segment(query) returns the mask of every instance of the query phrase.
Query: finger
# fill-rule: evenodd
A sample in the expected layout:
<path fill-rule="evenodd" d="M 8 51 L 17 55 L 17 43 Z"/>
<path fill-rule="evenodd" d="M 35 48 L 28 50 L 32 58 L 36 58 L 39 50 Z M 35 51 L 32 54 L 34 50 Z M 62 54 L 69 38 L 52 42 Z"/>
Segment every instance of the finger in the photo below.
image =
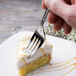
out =
<path fill-rule="evenodd" d="M 48 14 L 48 22 L 51 23 L 55 23 L 59 17 L 50 11 Z"/>
<path fill-rule="evenodd" d="M 54 30 L 59 31 L 57 30 L 61 30 L 63 25 L 64 20 L 60 18 L 59 18 L 54 25 Z"/>
<path fill-rule="evenodd" d="M 74 4 L 76 3 L 76 0 L 71 0 L 71 3 Z"/>
<path fill-rule="evenodd" d="M 71 25 L 70 27 L 66 22 L 64 22 L 63 27 L 64 28 L 64 32 L 65 34 L 69 34 L 70 33 L 72 28 L 71 29 Z"/>
<path fill-rule="evenodd" d="M 46 9 L 45 0 L 43 0 L 42 3 L 42 8 L 45 9 Z"/>
<path fill-rule="evenodd" d="M 64 0 L 45 0 L 45 4 L 47 8 L 48 8 L 54 13 L 64 19 L 65 19 L 65 17 L 67 13 L 70 8 L 70 4 L 69 6 Z M 66 9 L 65 10 L 65 8 L 66 8 Z"/>

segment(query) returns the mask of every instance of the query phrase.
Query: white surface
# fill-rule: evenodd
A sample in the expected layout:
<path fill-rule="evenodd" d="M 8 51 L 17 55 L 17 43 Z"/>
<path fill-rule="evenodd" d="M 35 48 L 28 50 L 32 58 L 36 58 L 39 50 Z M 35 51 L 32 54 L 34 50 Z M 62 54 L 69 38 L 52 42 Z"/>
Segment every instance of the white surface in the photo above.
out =
<path fill-rule="evenodd" d="M 24 32 L 20 32 L 22 33 L 18 33 L 14 35 L 8 39 L 2 44 L 0 46 L 0 76 L 18 76 L 15 64 L 16 61 L 15 60 L 17 48 L 18 37 Z M 56 64 L 57 65 L 53 64 L 56 63 L 60 62 L 65 61 L 71 58 L 76 57 L 76 43 L 72 42 L 62 39 L 54 37 L 48 36 L 49 40 L 50 42 L 51 40 L 51 44 L 52 43 L 54 48 L 53 49 L 53 57 L 50 63 L 54 65 L 49 66 L 49 65 L 42 67 L 42 68 L 53 67 L 58 65 Z M 46 75 L 51 76 L 59 76 L 65 73 L 66 72 L 70 71 L 75 65 L 72 66 L 68 68 L 56 71 L 51 71 L 51 70 L 55 70 L 58 69 L 63 68 L 74 63 L 76 63 L 76 59 L 74 59 L 74 60 L 67 64 L 56 68 L 51 68 L 50 71 L 51 72 L 45 72 L 31 75 L 31 73 L 26 76 L 40 76 L 38 75 L 43 76 L 48 76 Z M 76 66 L 75 69 L 71 72 L 64 76 L 76 76 Z M 40 68 L 37 70 L 32 72 L 38 72 Z M 62 64 L 64 64 L 63 62 Z M 60 63 L 59 65 L 61 65 Z"/>

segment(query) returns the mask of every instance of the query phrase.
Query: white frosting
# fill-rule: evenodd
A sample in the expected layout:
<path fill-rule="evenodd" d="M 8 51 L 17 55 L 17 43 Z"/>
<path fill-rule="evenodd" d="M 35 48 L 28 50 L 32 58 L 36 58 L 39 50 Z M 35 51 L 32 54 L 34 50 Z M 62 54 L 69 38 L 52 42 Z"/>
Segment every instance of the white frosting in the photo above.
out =
<path fill-rule="evenodd" d="M 24 66 L 25 64 L 26 66 L 25 62 L 28 63 L 29 63 L 33 61 L 42 56 L 43 56 L 43 53 L 41 49 L 40 49 L 34 54 L 32 58 L 28 59 L 29 54 L 28 54 L 25 52 L 26 50 L 23 51 L 24 47 L 25 49 L 29 41 L 29 36 L 30 35 L 24 34 L 20 36 L 18 45 L 17 58 L 17 67 L 20 68 Z M 44 54 L 48 54 L 48 52 L 51 56 L 52 52 L 52 47 L 50 46 L 52 46 L 49 40 L 48 39 L 46 40 L 45 41 L 41 47 L 44 51 Z M 23 57 L 24 59 L 25 60 L 22 59 Z M 26 56 L 25 57 L 25 55 L 26 55 Z"/>

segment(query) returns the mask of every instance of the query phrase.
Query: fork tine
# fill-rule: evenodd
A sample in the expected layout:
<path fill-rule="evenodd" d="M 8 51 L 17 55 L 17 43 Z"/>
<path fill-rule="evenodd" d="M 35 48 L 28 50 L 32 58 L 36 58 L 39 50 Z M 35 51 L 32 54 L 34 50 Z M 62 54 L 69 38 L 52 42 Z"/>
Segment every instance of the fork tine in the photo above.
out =
<path fill-rule="evenodd" d="M 28 59 L 32 57 L 35 53 L 41 46 L 43 42 L 42 40 L 37 48 L 35 47 L 36 48 L 32 54 L 28 57 Z M 39 41 L 40 41 L 40 40 L 39 39 Z"/>
<path fill-rule="evenodd" d="M 38 41 L 36 37 L 35 39 L 31 46 L 29 46 L 31 47 L 27 49 L 26 53 L 32 52 L 31 51 L 31 50 L 33 47 L 37 42 Z"/>
<path fill-rule="evenodd" d="M 33 40 L 35 34 L 34 33 L 30 40 L 26 48 L 27 50 Z"/>
<path fill-rule="evenodd" d="M 38 38 L 38 40 L 31 51 L 30 50 L 30 55 L 32 51 L 36 48 L 38 43 L 39 43 L 40 40 Z"/>
<path fill-rule="evenodd" d="M 33 46 L 37 39 L 36 35 L 34 38 L 35 38 L 35 39 L 29 49 L 30 50 Z"/>

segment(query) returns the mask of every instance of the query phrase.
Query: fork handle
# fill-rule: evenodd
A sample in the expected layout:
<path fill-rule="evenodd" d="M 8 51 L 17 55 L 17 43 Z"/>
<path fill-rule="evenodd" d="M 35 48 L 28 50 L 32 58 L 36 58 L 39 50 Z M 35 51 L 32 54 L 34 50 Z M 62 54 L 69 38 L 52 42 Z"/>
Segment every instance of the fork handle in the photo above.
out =
<path fill-rule="evenodd" d="M 42 18 L 41 22 L 41 26 L 43 26 L 48 14 L 50 10 L 47 8 Z"/>

